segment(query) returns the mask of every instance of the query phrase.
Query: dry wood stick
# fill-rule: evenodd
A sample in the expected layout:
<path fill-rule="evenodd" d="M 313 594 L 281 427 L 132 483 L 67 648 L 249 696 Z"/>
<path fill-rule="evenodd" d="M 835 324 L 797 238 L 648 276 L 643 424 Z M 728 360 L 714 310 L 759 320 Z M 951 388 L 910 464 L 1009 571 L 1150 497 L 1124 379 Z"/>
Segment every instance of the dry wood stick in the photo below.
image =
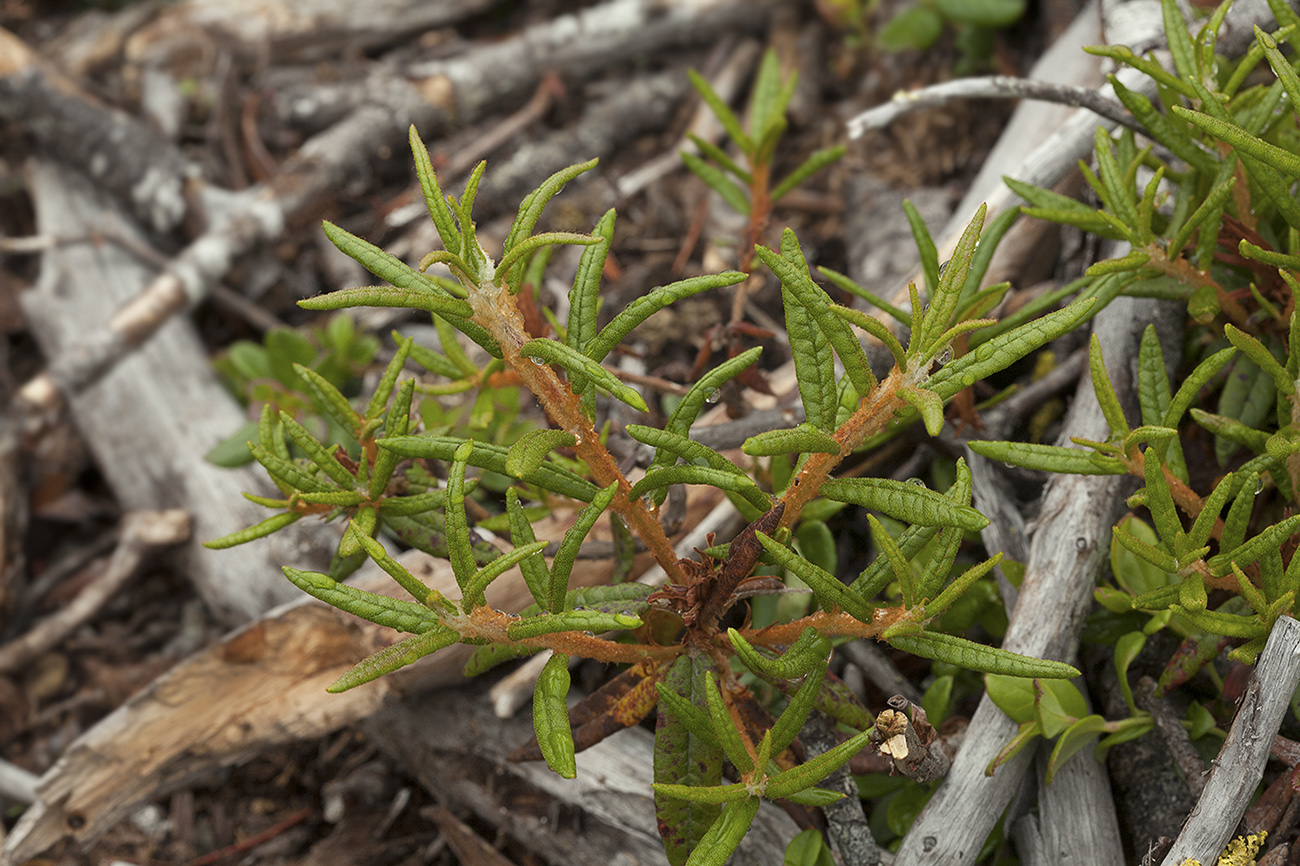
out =
<path fill-rule="evenodd" d="M 1178 866 L 1187 858 L 1199 859 L 1203 863 L 1213 862 L 1231 839 L 1262 776 L 1274 738 L 1300 679 L 1300 622 L 1286 615 L 1279 617 L 1256 664 L 1255 670 L 1226 739 L 1198 801 L 1173 846 L 1162 862 L 1162 866 Z"/>

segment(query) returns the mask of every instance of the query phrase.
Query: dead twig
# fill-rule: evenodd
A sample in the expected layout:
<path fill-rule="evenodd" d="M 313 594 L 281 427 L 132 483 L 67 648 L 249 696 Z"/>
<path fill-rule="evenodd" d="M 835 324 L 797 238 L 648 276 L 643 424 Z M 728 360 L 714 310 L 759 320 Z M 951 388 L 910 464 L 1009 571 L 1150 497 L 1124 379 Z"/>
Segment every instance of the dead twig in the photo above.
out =
<path fill-rule="evenodd" d="M 1164 861 L 1162 866 L 1177 866 L 1190 858 L 1212 863 L 1232 837 L 1260 780 L 1279 726 L 1300 679 L 1300 622 L 1286 615 L 1278 618 L 1260 656 L 1231 728 L 1198 801 Z"/>
<path fill-rule="evenodd" d="M 191 518 L 187 512 L 178 509 L 159 512 L 141 512 L 127 515 L 119 544 L 103 573 L 68 605 L 39 623 L 22 636 L 0 647 L 0 672 L 12 672 L 56 646 L 103 607 L 106 602 L 118 594 L 139 569 L 149 555 L 160 548 L 178 544 L 187 539 L 191 531 Z"/>
<path fill-rule="evenodd" d="M 1090 88 L 1009 76 L 983 76 L 956 80 L 929 86 L 921 89 L 896 93 L 890 102 L 865 111 L 846 122 L 849 138 L 860 138 L 866 131 L 886 127 L 898 118 L 920 111 L 938 107 L 959 99 L 1029 99 L 1085 108 L 1102 117 L 1124 126 L 1143 136 L 1149 135 L 1145 127 L 1132 116 L 1119 101 Z"/>

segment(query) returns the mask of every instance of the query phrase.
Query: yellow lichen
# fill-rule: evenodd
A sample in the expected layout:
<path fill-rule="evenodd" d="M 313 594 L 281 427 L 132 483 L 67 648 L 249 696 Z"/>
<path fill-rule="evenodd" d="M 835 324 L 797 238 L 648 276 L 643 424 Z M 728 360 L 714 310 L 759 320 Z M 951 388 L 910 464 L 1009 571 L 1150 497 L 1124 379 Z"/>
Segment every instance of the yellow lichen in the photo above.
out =
<path fill-rule="evenodd" d="M 1256 866 L 1255 856 L 1259 851 L 1267 836 L 1267 832 L 1262 832 L 1243 837 L 1239 837 L 1230 842 L 1218 859 L 1217 866 Z M 1183 860 L 1180 866 L 1201 866 L 1200 860 L 1190 859 Z"/>

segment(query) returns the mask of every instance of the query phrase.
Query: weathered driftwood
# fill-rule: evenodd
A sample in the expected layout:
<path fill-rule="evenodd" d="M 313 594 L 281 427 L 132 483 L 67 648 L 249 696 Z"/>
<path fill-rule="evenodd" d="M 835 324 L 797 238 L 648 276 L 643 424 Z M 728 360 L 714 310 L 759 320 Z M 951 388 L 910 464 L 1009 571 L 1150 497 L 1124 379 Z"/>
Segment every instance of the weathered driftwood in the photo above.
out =
<path fill-rule="evenodd" d="M 657 830 L 650 783 L 653 779 L 653 734 L 639 727 L 624 730 L 577 755 L 577 779 L 565 781 L 540 762 L 508 763 L 505 756 L 533 735 L 531 719 L 525 715 L 504 721 L 493 716 L 481 686 L 475 685 L 390 705 L 363 723 L 363 732 L 394 761 L 410 770 L 435 797 L 449 807 L 467 810 L 523 843 L 544 860 L 576 866 L 610 866 L 622 863 L 658 864 L 666 862 Z M 765 802 L 734 862 L 780 866 L 786 846 L 799 828 L 778 808 Z"/>
<path fill-rule="evenodd" d="M 1178 866 L 1187 858 L 1199 859 L 1203 863 L 1213 862 L 1232 837 L 1262 777 L 1270 749 L 1295 689 L 1300 683 L 1300 622 L 1286 615 L 1278 619 L 1260 656 L 1231 728 L 1198 801 L 1181 832 L 1162 862 L 1163 866 Z"/>
<path fill-rule="evenodd" d="M 1070 659 L 1076 654 L 1079 632 L 1091 603 L 1097 572 L 1106 562 L 1112 525 L 1122 507 L 1128 480 L 1121 476 L 1054 476 L 1044 490 L 1042 512 L 1031 536 L 1026 572 L 1003 646 L 1013 651 L 1039 657 Z M 897 864 L 971 864 L 986 836 L 1010 800 L 1033 759 L 1028 750 L 1000 767 L 992 777 L 984 776 L 985 767 L 1016 732 L 1017 725 L 985 696 L 977 709 L 949 775 L 915 823 L 900 848 Z M 1121 394 L 1129 392 L 1143 316 L 1129 299 L 1119 299 L 1097 317 L 1094 323 L 1114 385 Z M 1099 823 L 1080 828 L 1073 854 L 1079 861 L 1094 864 L 1123 863 L 1113 806 L 1093 810 Z M 1081 382 L 1063 432 L 1064 442 L 1071 436 L 1103 440 L 1109 432 L 1088 380 Z M 1084 802 L 1106 803 L 1110 791 L 1094 787 L 1095 779 L 1085 779 Z M 1043 828 L 1043 840 L 1068 830 Z"/>
<path fill-rule="evenodd" d="M 285 562 L 326 564 L 335 533 L 319 524 L 299 524 L 269 543 L 220 552 L 202 549 L 201 542 L 233 532 L 264 519 L 270 512 L 242 498 L 243 490 L 274 493 L 258 466 L 233 471 L 208 464 L 203 454 L 245 422 L 244 414 L 214 377 L 204 348 L 188 319 L 173 319 L 145 346 L 122 362 L 99 385 L 75 398 L 71 408 L 80 430 L 122 507 L 131 510 L 187 508 L 194 517 L 194 536 L 181 552 L 182 568 L 216 616 L 229 623 L 244 621 L 260 612 L 295 597 L 297 591 L 276 575 L 278 565 Z M 146 243 L 128 218 L 80 175 L 42 160 L 33 163 L 27 176 L 41 234 L 87 238 L 84 242 L 55 245 L 42 255 L 41 275 L 35 287 L 21 296 L 29 323 L 46 357 L 67 360 L 82 336 L 100 329 L 119 305 L 150 279 L 152 268 L 117 245 L 90 241 L 98 230 Z"/>

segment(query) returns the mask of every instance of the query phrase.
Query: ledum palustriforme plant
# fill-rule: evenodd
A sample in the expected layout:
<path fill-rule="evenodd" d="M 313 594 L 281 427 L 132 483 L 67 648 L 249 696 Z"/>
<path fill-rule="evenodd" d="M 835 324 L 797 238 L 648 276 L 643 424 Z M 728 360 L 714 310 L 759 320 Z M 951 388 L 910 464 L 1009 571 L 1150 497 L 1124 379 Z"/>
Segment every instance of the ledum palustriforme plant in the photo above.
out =
<path fill-rule="evenodd" d="M 424 145 L 413 128 L 410 140 L 428 211 L 444 246 L 413 268 L 328 222 L 328 238 L 388 284 L 340 291 L 301 302 L 309 310 L 395 305 L 430 312 L 442 338 L 442 353 L 404 340 L 365 409 L 357 410 L 322 378 L 301 367 L 298 375 L 356 441 L 358 458 L 320 444 L 289 415 L 264 411 L 252 451 L 282 490 L 280 499 L 258 499 L 278 514 L 213 546 L 250 542 L 312 513 L 346 522 L 330 574 L 284 569 L 288 579 L 322 601 L 411 635 L 363 661 L 330 688 L 350 689 L 458 642 L 478 646 L 466 673 L 546 649 L 553 652 L 535 686 L 534 721 L 539 754 L 562 776 L 575 775 L 575 752 L 621 726 L 635 724 L 657 708 L 654 794 L 670 862 L 723 863 L 745 834 L 763 797 L 817 806 L 840 797 L 816 784 L 867 743 L 872 715 L 826 672 L 832 640 L 862 637 L 972 670 L 1022 677 L 1064 678 L 1078 671 L 1060 662 L 1027 658 L 935 629 L 937 617 L 998 564 L 1000 554 L 963 570 L 954 568 L 963 539 L 988 523 L 971 505 L 971 474 L 960 461 L 947 492 L 879 478 L 834 478 L 843 458 L 911 418 L 937 432 L 946 400 L 1083 322 L 1098 306 L 1091 295 L 1035 320 L 1003 325 L 981 317 L 1007 289 L 979 290 L 994 245 L 1010 222 L 975 216 L 942 274 L 930 239 L 918 222 L 926 285 L 913 289 L 906 344 L 871 316 L 835 304 L 813 280 L 794 232 L 786 229 L 777 248 L 755 247 L 754 256 L 779 280 L 805 424 L 752 436 L 735 461 L 691 439 L 691 427 L 716 390 L 757 361 L 760 347 L 729 358 L 695 381 L 661 425 L 610 430 L 602 419 L 609 399 L 645 413 L 644 398 L 603 366 L 607 357 L 649 316 L 676 300 L 741 282 L 739 271 L 695 277 L 654 289 L 599 327 L 599 279 L 614 234 L 615 213 L 606 213 L 591 233 L 534 233 L 546 202 L 595 161 L 559 171 L 523 201 L 497 262 L 479 245 L 471 212 L 483 165 L 476 168 L 459 199 L 441 191 Z M 478 388 L 482 396 L 508 384 L 531 392 L 548 422 L 510 445 L 422 430 L 412 411 L 417 395 Z M 751 523 L 737 537 L 694 558 L 679 558 L 656 513 L 669 485 L 709 485 L 724 492 Z M 819 565 L 793 540 L 797 531 L 845 504 L 866 508 L 879 556 L 860 574 L 845 580 Z M 622 561 L 639 545 L 669 577 L 662 589 L 634 583 L 570 590 L 570 574 L 586 537 L 606 517 Z M 538 285 L 551 249 L 565 243 L 584 247 L 557 338 L 531 336 L 526 285 Z M 757 567 L 799 577 L 816 601 L 808 613 L 761 628 L 729 614 L 742 598 L 771 588 L 772 577 L 755 577 Z M 423 584 L 386 552 L 382 532 L 449 560 L 461 595 L 451 598 Z M 627 666 L 573 711 L 589 721 L 574 729 L 566 703 L 571 655 Z M 476 536 L 467 503 L 478 481 L 511 479 L 494 526 L 510 539 L 498 547 Z M 800 764 L 791 747 L 814 708 L 857 732 L 838 747 Z M 583 503 L 552 555 L 533 531 L 537 508 L 561 498 Z M 487 585 L 516 567 L 536 603 L 518 614 L 495 609 L 484 598 Z M 364 592 L 339 582 L 367 557 L 393 577 L 410 600 Z M 627 476 L 606 445 L 617 434 L 654 448 L 653 460 L 640 478 Z M 854 326 L 881 340 L 895 365 L 882 381 L 872 374 Z M 741 679 L 745 672 L 789 694 L 774 721 Z M 968 355 L 951 359 L 953 340 L 988 333 Z M 399 381 L 409 360 L 424 368 L 437 382 Z M 478 368 L 457 343 L 462 334 L 491 359 Z M 875 513 L 899 522 L 903 531 L 891 535 Z M 425 273 L 434 262 L 447 267 L 449 278 Z"/>
<path fill-rule="evenodd" d="M 1095 172 L 1084 166 L 1084 175 L 1100 207 L 1009 180 L 1029 204 L 1023 211 L 1127 244 L 1123 254 L 1094 265 L 1082 282 L 1092 291 L 1159 297 L 1186 303 L 1190 321 L 1183 343 L 1185 377 L 1172 382 L 1155 328 L 1148 328 L 1141 341 L 1137 382 L 1141 417 L 1127 418 L 1093 339 L 1090 355 L 1091 381 L 1109 427 L 1108 439 L 1065 447 L 1029 442 L 971 442 L 972 451 L 1019 466 L 1065 473 L 1132 475 L 1144 485 L 1128 501 L 1134 511 L 1113 529 L 1112 563 L 1116 584 L 1098 587 L 1099 626 L 1115 640 L 1115 662 L 1131 717 L 1116 724 L 1081 712 L 1050 727 L 1069 752 L 1107 731 L 1126 739 L 1151 729 L 1151 716 L 1137 708 L 1125 674 L 1149 635 L 1166 628 L 1184 640 L 1159 677 L 1158 694 L 1185 682 L 1229 648 L 1232 659 L 1253 663 L 1279 615 L 1297 615 L 1300 569 L 1295 540 L 1300 469 L 1300 324 L 1295 313 L 1300 289 L 1300 155 L 1300 81 L 1293 57 L 1300 18 L 1283 0 L 1268 0 L 1280 28 L 1270 34 L 1256 27 L 1254 44 L 1233 63 L 1216 53 L 1216 38 L 1229 4 L 1220 6 L 1192 38 L 1174 0 L 1163 1 L 1173 72 L 1120 46 L 1091 49 L 1151 75 L 1159 94 L 1155 102 L 1114 82 L 1118 97 L 1149 133 L 1152 144 L 1139 148 L 1132 133 L 1097 134 Z M 1196 734 L 1214 727 L 1210 714 L 1194 702 L 1186 722 Z M 1011 707 L 1020 688 L 1010 687 L 1002 706 Z M 1025 727 L 1034 725 L 1033 712 L 1024 712 Z"/>

